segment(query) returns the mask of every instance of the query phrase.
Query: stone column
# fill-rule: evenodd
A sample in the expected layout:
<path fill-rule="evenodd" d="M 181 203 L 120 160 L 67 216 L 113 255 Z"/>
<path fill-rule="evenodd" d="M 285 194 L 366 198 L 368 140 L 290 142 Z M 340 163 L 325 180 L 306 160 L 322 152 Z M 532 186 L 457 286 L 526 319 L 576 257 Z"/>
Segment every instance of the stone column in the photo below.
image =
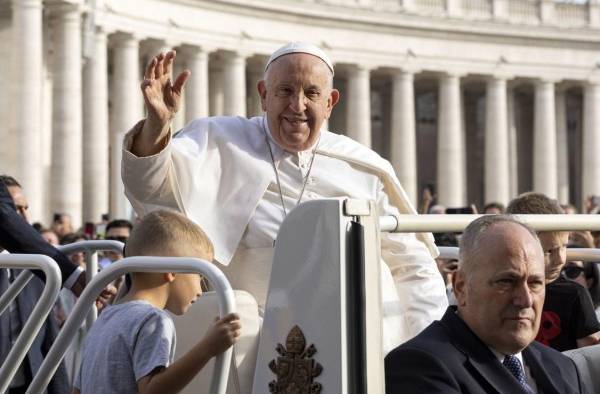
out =
<path fill-rule="evenodd" d="M 42 50 L 43 46 L 42 37 L 42 0 L 12 0 L 13 17 L 13 60 L 14 96 L 13 106 L 11 110 L 14 114 L 14 132 L 16 136 L 16 145 L 13 149 L 17 151 L 16 171 L 14 175 L 24 188 L 29 200 L 31 220 L 41 220 L 43 215 L 43 188 L 41 155 L 42 103 Z"/>
<path fill-rule="evenodd" d="M 246 116 L 246 81 L 245 58 L 242 54 L 235 52 L 224 54 L 223 60 L 224 115 L 237 116 Z"/>
<path fill-rule="evenodd" d="M 103 213 L 107 213 L 109 209 L 108 197 L 109 193 L 109 161 L 108 89 L 107 50 L 107 34 L 101 30 L 96 30 L 93 39 L 93 44 L 90 56 L 83 69 L 83 205 L 83 222 L 98 222 Z"/>
<path fill-rule="evenodd" d="M 346 110 L 347 122 L 346 120 L 347 135 L 357 141 L 368 147 L 371 146 L 370 84 L 370 69 L 361 64 L 348 69 L 347 84 L 347 105 Z"/>
<path fill-rule="evenodd" d="M 583 147 L 582 152 L 583 156 L 582 163 L 582 198 L 586 198 L 591 195 L 600 195 L 600 84 L 596 81 L 586 84 L 584 92 L 584 116 L 583 139 L 582 143 Z"/>
<path fill-rule="evenodd" d="M 588 22 L 591 28 L 592 27 L 596 27 L 600 26 L 600 0 L 588 0 L 587 4 L 588 4 L 587 14 Z"/>
<path fill-rule="evenodd" d="M 511 88 L 507 93 L 507 108 L 508 130 L 509 152 L 509 170 L 510 188 L 509 197 L 513 198 L 518 195 L 518 154 L 517 135 L 515 117 L 515 109 L 514 111 L 515 101 L 514 92 Z"/>
<path fill-rule="evenodd" d="M 76 229 L 81 223 L 82 207 L 82 97 L 81 58 L 82 54 L 81 31 L 81 16 L 78 6 L 69 4 L 62 4 L 51 7 L 54 25 L 53 38 L 54 49 L 53 94 L 53 122 L 51 181 L 51 208 L 53 212 L 67 213 L 71 215 Z"/>
<path fill-rule="evenodd" d="M 557 151 L 557 185 L 558 183 L 557 195 L 558 199 L 561 204 L 565 204 L 569 203 L 569 172 L 568 149 L 567 126 L 567 115 L 565 91 L 561 89 L 556 92 L 555 98 L 556 112 Z"/>
<path fill-rule="evenodd" d="M 110 213 L 113 218 L 129 218 L 131 212 L 129 204 L 124 194 L 124 189 L 120 174 L 121 168 L 121 153 L 124 134 L 138 121 L 143 118 L 142 99 L 139 86 L 141 79 L 139 64 L 139 41 L 133 35 L 125 33 L 117 33 L 111 39 L 114 44 L 113 74 L 112 89 L 112 107 L 110 123 L 111 129 L 111 153 L 110 162 L 111 166 L 110 183 Z"/>
<path fill-rule="evenodd" d="M 460 17 L 462 13 L 462 1 L 460 0 L 445 0 L 445 8 L 446 12 L 449 17 Z"/>
<path fill-rule="evenodd" d="M 187 123 L 196 118 L 205 117 L 209 116 L 209 98 L 208 55 L 207 51 L 200 47 L 192 46 L 185 46 L 183 49 L 187 63 L 187 68 L 192 72 L 188 80 L 185 89 L 186 106 L 185 109 L 185 119 Z"/>
<path fill-rule="evenodd" d="M 224 75 L 221 62 L 216 63 L 209 66 L 209 112 L 210 116 L 219 116 L 224 115 L 224 107 L 225 103 L 224 94 Z"/>
<path fill-rule="evenodd" d="M 508 0 L 492 0 L 492 11 L 493 17 L 495 20 L 499 20 L 504 21 L 508 19 Z"/>
<path fill-rule="evenodd" d="M 509 200 L 509 193 L 510 189 L 509 180 L 509 160 L 508 137 L 507 112 L 507 88 L 506 79 L 497 77 L 493 77 L 487 82 L 486 97 L 486 118 L 485 141 L 484 189 L 484 203 L 499 202 L 503 204 L 507 204 Z"/>
<path fill-rule="evenodd" d="M 534 191 L 540 192 L 545 194 L 551 198 L 557 198 L 557 162 L 556 155 L 557 151 L 556 142 L 556 130 L 554 84 L 552 81 L 544 80 L 536 82 L 535 89 L 533 155 L 533 185 Z"/>
<path fill-rule="evenodd" d="M 540 21 L 545 24 L 554 22 L 555 18 L 555 0 L 538 0 L 539 14 Z"/>
<path fill-rule="evenodd" d="M 390 159 L 398 177 L 412 204 L 416 206 L 418 204 L 417 195 L 417 170 L 416 147 L 415 106 L 414 85 L 414 76 L 412 72 L 404 71 L 397 71 L 392 78 L 392 91 L 390 145 Z"/>
<path fill-rule="evenodd" d="M 263 79 L 267 58 L 261 58 L 255 62 L 248 70 L 249 80 L 247 85 L 248 87 L 247 91 L 248 93 L 248 117 L 257 116 L 262 116 L 263 112 L 260 98 L 259 94 L 257 90 L 257 85 L 259 81 Z"/>
<path fill-rule="evenodd" d="M 186 111 L 187 103 L 186 96 L 186 92 L 184 89 L 184 94 L 181 98 L 179 110 L 178 111 L 173 118 L 171 122 L 172 131 L 176 132 L 182 129 L 186 124 Z M 178 52 L 179 54 L 176 59 L 173 65 L 172 78 L 172 82 L 181 73 L 186 69 L 186 63 L 185 55 L 179 51 Z M 186 89 L 187 85 L 183 88 Z"/>
<path fill-rule="evenodd" d="M 448 207 L 459 207 L 466 205 L 465 158 L 465 149 L 461 119 L 462 115 L 461 102 L 460 76 L 455 74 L 447 74 L 440 78 L 438 102 L 438 153 L 437 178 L 439 203 Z"/>

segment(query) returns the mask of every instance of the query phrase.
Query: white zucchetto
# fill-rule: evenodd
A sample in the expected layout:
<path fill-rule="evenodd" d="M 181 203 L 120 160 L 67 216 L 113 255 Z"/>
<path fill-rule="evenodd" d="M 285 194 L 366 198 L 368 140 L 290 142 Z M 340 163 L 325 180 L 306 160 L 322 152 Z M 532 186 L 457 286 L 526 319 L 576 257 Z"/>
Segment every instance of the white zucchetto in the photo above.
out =
<path fill-rule="evenodd" d="M 285 55 L 295 53 L 305 53 L 313 55 L 321 59 L 329 68 L 334 75 L 333 64 L 330 59 L 323 50 L 316 46 L 315 45 L 301 42 L 290 42 L 277 50 L 272 54 L 267 63 L 265 70 L 268 69 L 269 65 L 278 58 Z"/>

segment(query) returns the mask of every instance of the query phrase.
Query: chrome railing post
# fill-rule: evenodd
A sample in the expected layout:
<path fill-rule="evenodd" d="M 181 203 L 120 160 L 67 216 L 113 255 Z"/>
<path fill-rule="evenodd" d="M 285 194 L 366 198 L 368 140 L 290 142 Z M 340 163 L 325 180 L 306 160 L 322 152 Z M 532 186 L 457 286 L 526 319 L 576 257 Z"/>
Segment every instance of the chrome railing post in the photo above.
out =
<path fill-rule="evenodd" d="M 61 285 L 61 274 L 57 264 L 54 260 L 49 257 L 42 255 L 16 254 L 5 254 L 0 256 L 0 267 L 30 270 L 40 270 L 44 272 L 45 276 L 45 284 L 44 289 L 37 303 L 23 327 L 17 339 L 11 349 L 8 355 L 0 367 L 0 393 L 5 393 L 18 368 L 21 364 L 33 342 L 35 337 L 40 329 L 55 303 L 59 293 Z M 25 271 L 19 276 L 27 272 Z"/>

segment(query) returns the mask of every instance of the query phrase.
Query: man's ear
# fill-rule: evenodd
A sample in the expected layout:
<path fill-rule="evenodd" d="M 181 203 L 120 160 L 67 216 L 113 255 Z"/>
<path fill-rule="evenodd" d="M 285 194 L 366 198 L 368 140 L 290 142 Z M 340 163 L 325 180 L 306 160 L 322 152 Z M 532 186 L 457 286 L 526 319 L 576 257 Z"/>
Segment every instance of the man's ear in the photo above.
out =
<path fill-rule="evenodd" d="M 175 277 L 175 274 L 173 273 L 164 273 L 164 279 L 168 282 L 170 283 L 174 281 Z"/>
<path fill-rule="evenodd" d="M 266 112 L 266 100 L 267 92 L 265 82 L 264 80 L 260 80 L 257 84 L 257 88 L 261 101 L 261 106 L 262 110 Z"/>
<path fill-rule="evenodd" d="M 335 89 L 332 89 L 329 96 L 328 101 L 328 111 L 327 118 L 329 118 L 331 114 L 333 107 L 339 102 L 340 96 L 339 90 Z"/>
<path fill-rule="evenodd" d="M 462 306 L 466 305 L 466 290 L 467 284 L 465 276 L 463 272 L 458 269 L 452 276 L 452 284 L 455 297 L 457 301 L 457 305 Z"/>

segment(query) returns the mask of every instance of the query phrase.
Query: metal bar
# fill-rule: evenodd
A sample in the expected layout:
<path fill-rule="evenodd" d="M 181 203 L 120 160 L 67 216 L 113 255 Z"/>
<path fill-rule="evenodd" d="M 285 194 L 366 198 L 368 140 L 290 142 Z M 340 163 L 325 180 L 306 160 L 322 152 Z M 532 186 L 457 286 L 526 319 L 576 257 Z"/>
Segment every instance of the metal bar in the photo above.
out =
<path fill-rule="evenodd" d="M 193 272 L 200 273 L 205 276 L 213 286 L 219 301 L 219 311 L 221 316 L 235 311 L 235 301 L 233 291 L 224 274 L 212 264 L 199 259 L 190 258 L 144 257 L 129 257 L 115 263 L 98 273 L 86 287 L 64 325 L 28 389 L 27 394 L 40 394 L 45 389 L 56 370 L 70 342 L 76 331 L 81 325 L 90 307 L 94 302 L 100 292 L 113 280 L 129 272 Z M 210 392 L 214 394 L 225 394 L 229 373 L 232 351 L 230 347 L 226 352 L 216 357 Z"/>
<path fill-rule="evenodd" d="M 0 393 L 5 393 L 16 372 L 26 355 L 43 323 L 54 305 L 59 293 L 61 285 L 61 274 L 57 264 L 54 260 L 49 257 L 42 255 L 18 254 L 5 254 L 0 256 L 0 267 L 22 269 L 34 269 L 43 271 L 45 275 L 45 284 L 44 289 L 37 303 L 22 329 L 15 343 L 0 368 Z"/>
<path fill-rule="evenodd" d="M 114 251 L 122 254 L 124 245 L 122 242 L 111 240 L 89 240 L 87 241 L 81 241 L 57 247 L 61 252 L 65 254 L 69 254 L 78 252 L 97 251 Z"/>
<path fill-rule="evenodd" d="M 87 241 L 81 241 L 57 247 L 63 253 L 68 254 L 81 252 L 85 252 L 86 270 L 86 283 L 89 283 L 98 272 L 98 251 L 114 251 L 123 255 L 124 244 L 120 241 L 108 240 L 89 240 Z M 97 309 L 95 304 L 93 304 L 86 319 L 86 333 L 97 318 Z"/>
<path fill-rule="evenodd" d="M 6 308 L 15 298 L 33 277 L 34 275 L 32 272 L 27 270 L 28 271 L 22 271 L 18 276 L 8 288 L 0 297 L 0 316 L 4 312 Z"/>
<path fill-rule="evenodd" d="M 85 254 L 86 270 L 86 283 L 90 283 L 98 271 L 98 255 L 97 251 L 88 250 Z M 86 318 L 86 324 L 85 328 L 86 332 L 90 330 L 91 327 L 97 318 L 98 312 L 96 306 L 94 302 L 91 307 L 89 312 Z"/>
<path fill-rule="evenodd" d="M 401 215 L 380 217 L 380 227 L 381 231 L 393 232 L 461 232 L 467 227 L 470 222 L 483 215 L 416 215 L 405 214 Z M 512 215 L 512 216 L 533 228 L 536 231 L 570 231 L 583 230 L 600 231 L 600 215 L 596 214 L 562 214 L 558 215 Z"/>
<path fill-rule="evenodd" d="M 600 262 L 600 249 L 584 248 L 567 248 L 566 255 L 566 261 L 587 261 Z M 438 247 L 440 253 L 439 258 L 444 259 L 454 259 L 458 260 L 459 256 L 459 247 Z"/>

